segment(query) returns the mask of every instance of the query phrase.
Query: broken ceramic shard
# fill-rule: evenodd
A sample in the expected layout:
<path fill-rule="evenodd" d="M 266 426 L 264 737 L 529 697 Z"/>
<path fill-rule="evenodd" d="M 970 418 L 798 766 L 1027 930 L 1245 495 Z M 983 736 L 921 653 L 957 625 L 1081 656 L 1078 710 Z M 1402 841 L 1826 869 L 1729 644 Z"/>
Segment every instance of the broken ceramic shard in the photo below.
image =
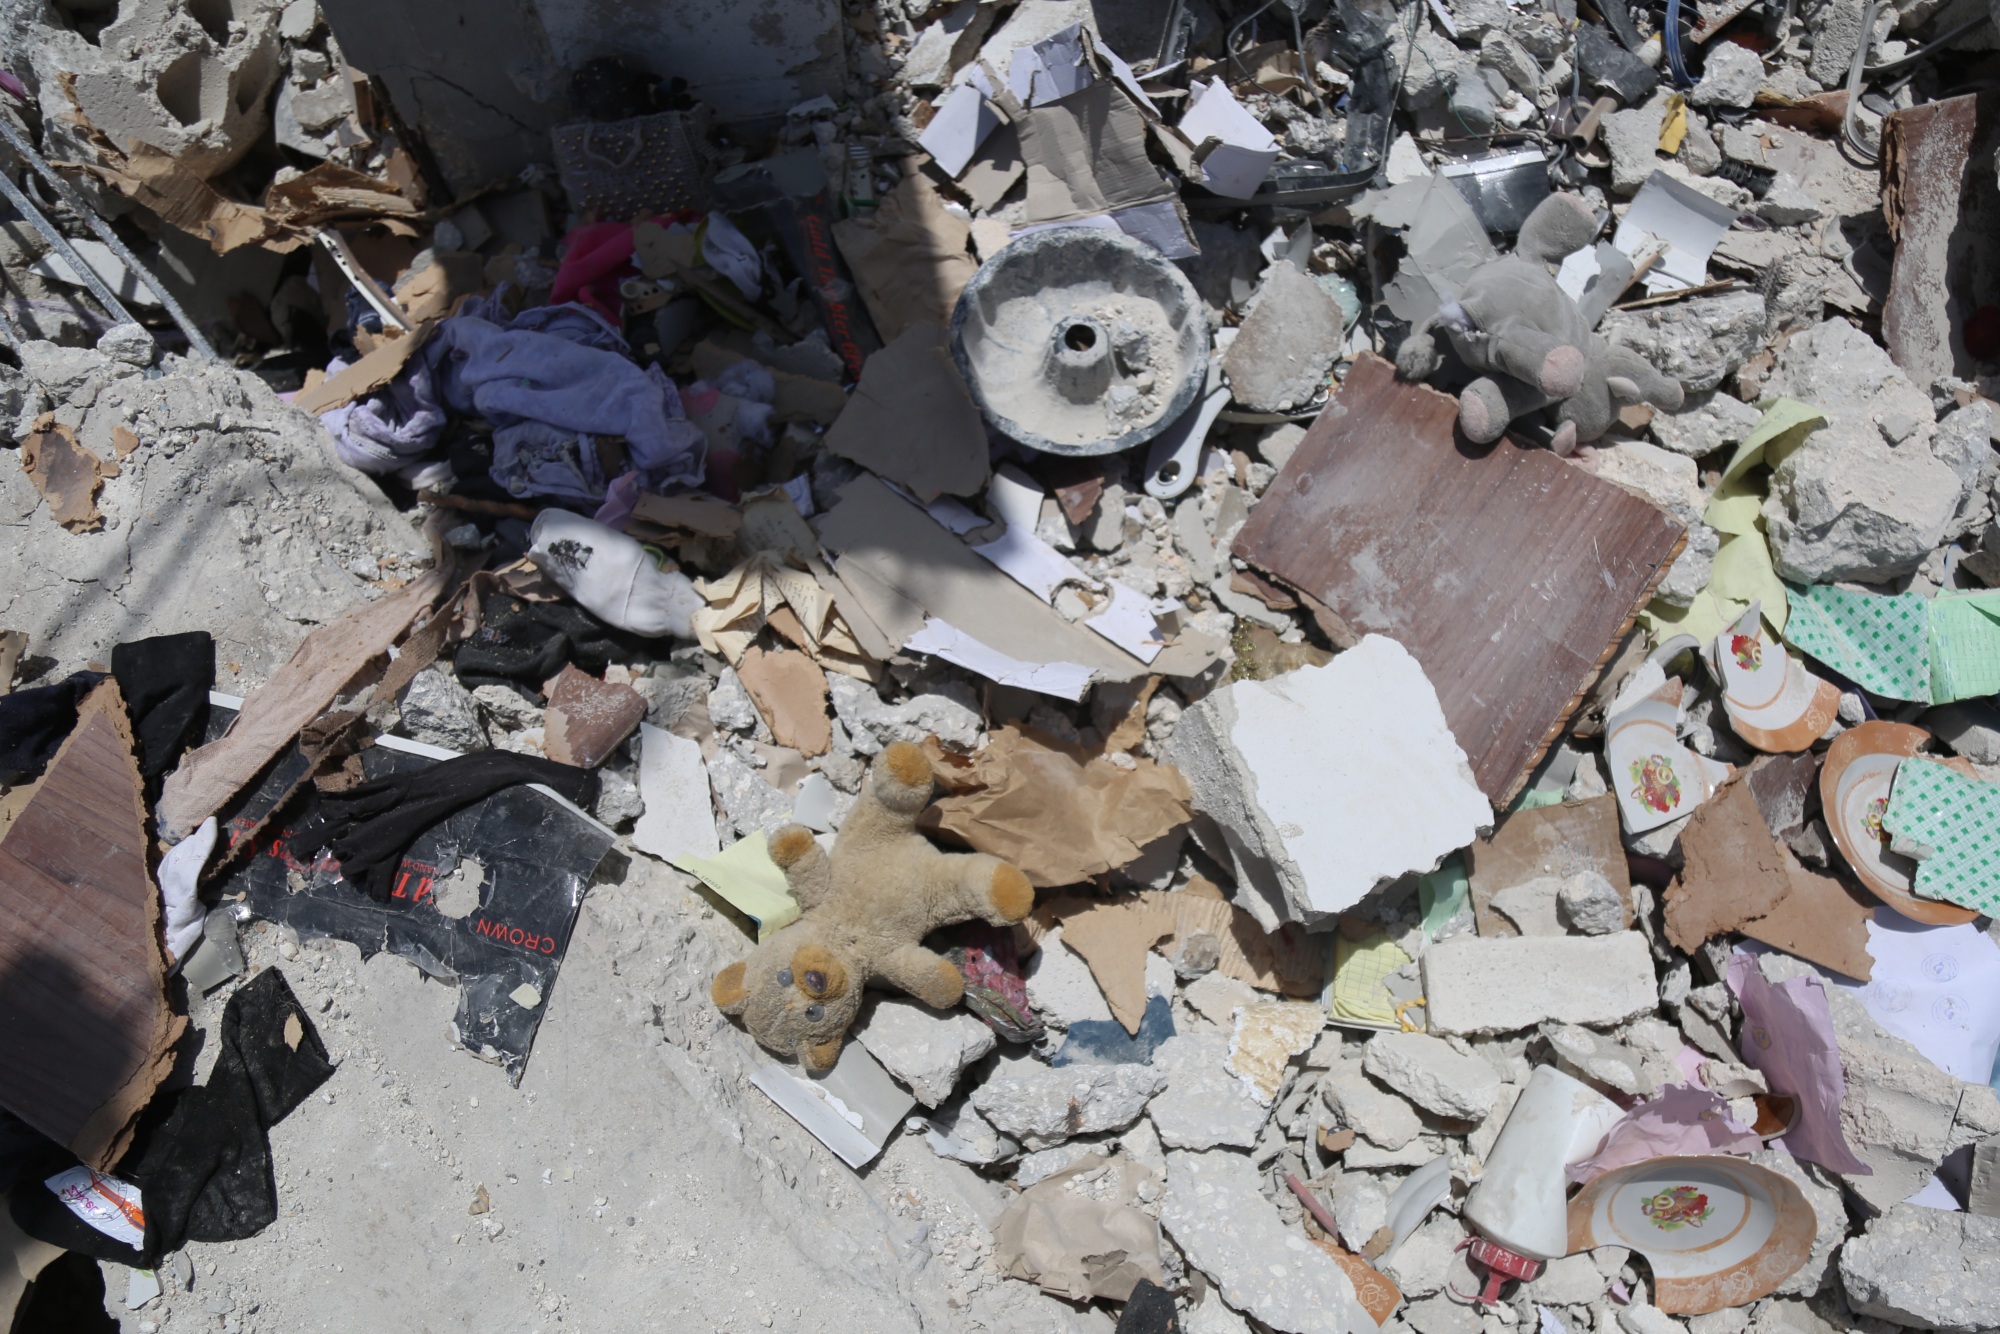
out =
<path fill-rule="evenodd" d="M 1679 739 L 1678 731 L 1683 712 L 1683 683 L 1675 677 L 1633 700 L 1631 687 L 1613 706 L 1614 712 L 1607 722 L 1606 753 L 1626 831 L 1636 834 L 1658 828 L 1692 813 L 1730 772 L 1729 766 L 1696 754 Z"/>
<path fill-rule="evenodd" d="M 1491 826 L 1492 815 L 1422 668 L 1400 643 L 1374 634 L 1324 666 L 1306 668 L 1266 681 L 1239 681 L 1214 692 L 1184 714 L 1165 755 L 1188 776 L 1196 808 L 1219 825 L 1236 870 L 1241 903 L 1273 926 L 1284 917 L 1312 925 L 1353 906 L 1380 885 L 1408 873 L 1433 870 L 1446 855 Z M 1301 738 L 1324 738 L 1322 744 L 1301 744 Z"/>
<path fill-rule="evenodd" d="M 1712 644 L 1709 656 L 1723 684 L 1723 701 L 1733 729 L 1748 743 L 1761 750 L 1780 753 L 1802 751 L 1821 738 L 1836 718 L 1840 689 L 1806 671 L 1802 664 L 1764 633 L 1760 605 L 1756 603 Z"/>
<path fill-rule="evenodd" d="M 1071 226 L 1036 231 L 1015 240 L 979 269 L 961 296 L 952 320 L 953 355 L 975 400 L 994 428 L 1034 449 L 1056 454 L 1091 455 L 1121 451 L 1151 439 L 1189 407 L 1206 376 L 1209 332 L 1202 304 L 1186 278 L 1154 250 L 1117 232 Z"/>

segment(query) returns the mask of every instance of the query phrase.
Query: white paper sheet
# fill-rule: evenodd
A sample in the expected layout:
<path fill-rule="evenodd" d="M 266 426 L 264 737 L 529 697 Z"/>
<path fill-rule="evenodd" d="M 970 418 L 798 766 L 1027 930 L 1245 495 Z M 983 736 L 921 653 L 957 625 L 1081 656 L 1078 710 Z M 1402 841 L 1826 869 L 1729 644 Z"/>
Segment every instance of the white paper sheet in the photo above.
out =
<path fill-rule="evenodd" d="M 1635 259 L 1650 236 L 1668 243 L 1668 250 L 1646 276 L 1645 283 L 1650 292 L 1664 292 L 1700 285 L 1708 281 L 1707 262 L 1714 249 L 1734 223 L 1735 211 L 1708 198 L 1663 172 L 1655 172 L 1642 186 L 1613 238 L 1616 248 Z"/>
<path fill-rule="evenodd" d="M 1210 138 L 1221 142 L 1201 161 L 1202 186 L 1227 198 L 1247 199 L 1253 196 L 1279 157 L 1279 143 L 1233 96 L 1220 79 L 1206 83 L 1196 79 L 1191 85 L 1192 99 L 1178 127 L 1182 135 L 1198 149 Z"/>
<path fill-rule="evenodd" d="M 984 644 L 942 620 L 928 617 L 922 629 L 903 645 L 906 650 L 931 654 L 977 673 L 999 684 L 1013 686 L 1074 701 L 1081 700 L 1092 679 L 1091 669 L 1074 663 L 1032 663 L 1016 659 Z"/>
<path fill-rule="evenodd" d="M 1877 1023 L 1896 1036 L 1904 1038 L 1941 1069 L 1959 1079 L 1985 1085 L 1993 1079 L 2000 1046 L 2000 947 L 1972 925 L 1927 928 L 1880 906 L 1869 926 L 1869 951 L 1875 961 L 1870 981 L 1862 985 L 1834 976 L 1831 983 L 1853 992 Z"/>

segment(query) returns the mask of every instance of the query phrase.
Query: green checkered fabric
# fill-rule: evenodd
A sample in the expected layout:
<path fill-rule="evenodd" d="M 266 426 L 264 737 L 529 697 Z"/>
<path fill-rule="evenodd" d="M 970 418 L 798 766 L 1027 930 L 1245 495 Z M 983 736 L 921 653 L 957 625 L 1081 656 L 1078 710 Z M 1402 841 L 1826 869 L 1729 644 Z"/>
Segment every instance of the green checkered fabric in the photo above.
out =
<path fill-rule="evenodd" d="M 2000 784 L 1968 779 L 1936 762 L 1913 756 L 1899 765 L 1883 817 L 1883 828 L 1926 851 L 1918 859 L 1913 888 L 1920 896 L 1947 901 L 1992 916 L 2000 916 Z"/>
<path fill-rule="evenodd" d="M 1885 596 L 1857 593 L 1827 585 L 1814 585 L 1803 588 L 1788 588 L 1790 615 L 1784 634 L 1788 642 L 1870 692 L 1891 698 L 1933 703 L 1929 608 L 1925 598 L 1912 594 Z"/>

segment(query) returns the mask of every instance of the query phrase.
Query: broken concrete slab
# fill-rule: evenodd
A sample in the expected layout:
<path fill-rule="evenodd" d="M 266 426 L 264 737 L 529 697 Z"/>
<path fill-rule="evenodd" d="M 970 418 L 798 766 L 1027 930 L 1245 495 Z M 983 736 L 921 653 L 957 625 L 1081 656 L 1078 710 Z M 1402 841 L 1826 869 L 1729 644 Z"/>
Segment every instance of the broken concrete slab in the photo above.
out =
<path fill-rule="evenodd" d="M 2000 1252 L 2000 1220 L 1900 1203 L 1891 1206 L 1841 1249 L 1839 1268 L 1848 1301 L 1855 1311 L 1899 1324 L 1949 1334 L 1970 1334 L 1992 1328 L 1995 1311 L 2000 1311 L 2000 1267 L 1993 1260 Z"/>
<path fill-rule="evenodd" d="M 1268 267 L 1255 304 L 1221 360 L 1236 402 L 1252 412 L 1290 412 L 1304 407 L 1318 397 L 1327 372 L 1345 343 L 1345 318 L 1337 302 L 1310 275 L 1282 259 Z"/>
<path fill-rule="evenodd" d="M 971 1094 L 972 1105 L 999 1131 L 1018 1138 L 1030 1148 L 1047 1147 L 1076 1135 L 1123 1129 L 1139 1117 L 1152 1097 L 1168 1084 L 1166 1074 L 1151 1065 L 1072 1065 L 1056 1068 L 1026 1056 L 1003 1055 L 995 1069 Z"/>
<path fill-rule="evenodd" d="M 1752 290 L 1691 297 L 1668 305 L 1607 313 L 1597 330 L 1609 343 L 1633 349 L 1664 374 L 1680 382 L 1690 396 L 1714 390 L 1764 346 L 1766 315 L 1764 297 Z"/>
<path fill-rule="evenodd" d="M 1322 1098 L 1343 1124 L 1383 1149 L 1394 1151 L 1402 1150 L 1419 1136 L 1423 1128 L 1421 1118 L 1406 1100 L 1381 1088 L 1367 1077 L 1360 1062 L 1342 1061 L 1328 1071 L 1320 1086 Z"/>
<path fill-rule="evenodd" d="M 949 333 L 937 324 L 913 324 L 885 347 L 869 355 L 849 404 L 825 435 L 826 448 L 931 501 L 942 493 L 973 497 L 983 490 L 989 478 L 986 427 L 952 359 Z"/>
<path fill-rule="evenodd" d="M 1171 1148 L 1204 1150 L 1220 1146 L 1254 1148 L 1270 1111 L 1269 1104 L 1259 1100 L 1252 1088 L 1228 1069 L 1231 1039 L 1216 1033 L 1182 1033 L 1169 1039 L 1156 1051 L 1152 1067 L 1163 1074 L 1165 1087 L 1148 1106 L 1148 1115 L 1164 1144 Z"/>
<path fill-rule="evenodd" d="M 1230 1041 L 1227 1065 L 1230 1072 L 1245 1082 L 1259 1102 L 1268 1106 L 1275 1101 L 1290 1073 L 1292 1060 L 1312 1047 L 1326 1024 L 1326 1011 L 1317 1003 L 1283 1002 L 1261 1002 L 1237 1012 Z"/>
<path fill-rule="evenodd" d="M 906 1086 L 925 1107 L 936 1108 L 949 1098 L 965 1068 L 993 1050 L 997 1042 L 992 1029 L 970 1014 L 962 1011 L 938 1012 L 918 1001 L 894 997 L 877 998 L 858 1024 L 854 1034 L 887 1071 Z"/>
<path fill-rule="evenodd" d="M 1524 881 L 1492 895 L 1489 904 L 1494 911 L 1505 917 L 1520 936 L 1559 936 L 1567 934 L 1559 915 L 1558 906 L 1563 882 L 1557 878 L 1543 876 Z"/>
<path fill-rule="evenodd" d="M 1705 393 L 1688 395 L 1681 410 L 1675 413 L 1656 411 L 1648 425 L 1653 437 L 1663 448 L 1690 458 L 1699 459 L 1740 441 L 1756 428 L 1762 416 L 1755 407 L 1725 391 L 1717 389 Z"/>
<path fill-rule="evenodd" d="M 1391 364 L 1366 352 L 1355 360 L 1336 400 L 1341 410 L 1322 413 L 1233 543 L 1233 554 L 1311 597 L 1319 623 L 1339 646 L 1376 633 L 1394 638 L 1422 665 L 1481 789 L 1496 806 L 1508 805 L 1579 701 L 1609 648 L 1650 594 L 1684 538 L 1681 524 L 1646 502 L 1542 450 L 1503 443 L 1481 453 L 1458 443 L 1456 399 L 1425 386 L 1399 381 Z M 1448 567 L 1456 576 L 1440 583 L 1437 572 Z M 1530 617 L 1522 607 L 1553 609 Z"/>
<path fill-rule="evenodd" d="M 1215 1282 L 1227 1302 L 1273 1330 L 1303 1334 L 1329 1329 L 1366 1329 L 1376 1324 L 1358 1303 L 1352 1282 L 1340 1266 L 1295 1228 L 1285 1224 L 1276 1209 L 1259 1191 L 1259 1173 L 1248 1157 L 1226 1152 L 1196 1153 L 1176 1149 L 1168 1155 L 1167 1185 L 1160 1221 L 1191 1264 Z"/>
<path fill-rule="evenodd" d="M 1605 936 L 1552 939 L 1456 937 L 1434 944 L 1421 959 L 1431 1032 L 1467 1035 L 1518 1031 L 1551 1020 L 1589 1026 L 1609 1026 L 1652 1010 L 1658 1002 L 1651 956 L 1642 934 L 1628 931 Z"/>
<path fill-rule="evenodd" d="M 1240 903 L 1273 928 L 1281 918 L 1316 924 L 1353 906 L 1386 881 L 1435 868 L 1444 856 L 1490 826 L 1491 813 L 1422 668 L 1404 647 L 1386 636 L 1370 635 L 1323 667 L 1309 667 L 1266 681 L 1239 681 L 1214 692 L 1184 714 L 1163 756 L 1187 775 L 1197 809 L 1219 825 L 1236 869 Z M 1300 746 L 1300 737 L 1324 738 L 1325 747 Z"/>
<path fill-rule="evenodd" d="M 1448 1120 L 1480 1122 L 1492 1111 L 1499 1096 L 1500 1080 L 1491 1063 L 1478 1056 L 1463 1053 L 1439 1038 L 1420 1033 L 1384 1033 L 1371 1038 L 1364 1049 L 1363 1066 L 1366 1072 L 1426 1111 Z"/>

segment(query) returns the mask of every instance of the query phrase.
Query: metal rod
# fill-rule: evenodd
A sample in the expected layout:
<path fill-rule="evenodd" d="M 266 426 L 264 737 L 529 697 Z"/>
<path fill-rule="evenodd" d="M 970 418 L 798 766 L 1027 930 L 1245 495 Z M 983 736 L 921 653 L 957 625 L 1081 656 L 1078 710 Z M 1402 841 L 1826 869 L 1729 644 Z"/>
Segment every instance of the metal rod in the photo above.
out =
<path fill-rule="evenodd" d="M 98 300 L 115 323 L 138 323 L 116 295 L 85 261 L 68 240 L 4 171 L 0 171 L 0 193 L 22 217 L 32 223 Z"/>
<path fill-rule="evenodd" d="M 150 289 L 189 341 L 190 347 L 205 360 L 218 361 L 220 357 L 167 287 L 136 256 L 114 230 L 36 150 L 5 116 L 0 116 L 0 136 L 53 187 L 65 204 L 82 217 L 104 245 L 142 282 Z M 127 314 L 126 322 L 136 323 Z"/>

